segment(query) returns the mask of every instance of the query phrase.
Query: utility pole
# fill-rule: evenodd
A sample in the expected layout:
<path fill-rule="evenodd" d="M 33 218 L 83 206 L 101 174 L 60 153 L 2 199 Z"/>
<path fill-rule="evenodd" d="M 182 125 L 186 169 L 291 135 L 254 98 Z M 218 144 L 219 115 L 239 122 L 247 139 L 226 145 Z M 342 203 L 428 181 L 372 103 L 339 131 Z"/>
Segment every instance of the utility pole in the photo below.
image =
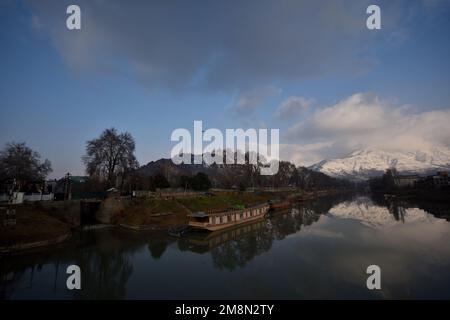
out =
<path fill-rule="evenodd" d="M 46 184 L 45 177 L 42 182 L 41 191 L 41 195 L 40 199 L 42 202 L 43 196 L 43 194 L 46 187 Z"/>
<path fill-rule="evenodd" d="M 70 200 L 71 196 L 70 197 L 71 192 L 70 175 L 71 177 L 70 173 L 67 173 L 65 177 L 65 185 L 64 196 L 64 200 Z"/>
<path fill-rule="evenodd" d="M 16 180 L 14 177 L 13 182 L 11 188 L 9 191 L 9 201 L 7 201 L 11 204 L 13 203 L 14 193 L 15 188 L 16 184 Z"/>

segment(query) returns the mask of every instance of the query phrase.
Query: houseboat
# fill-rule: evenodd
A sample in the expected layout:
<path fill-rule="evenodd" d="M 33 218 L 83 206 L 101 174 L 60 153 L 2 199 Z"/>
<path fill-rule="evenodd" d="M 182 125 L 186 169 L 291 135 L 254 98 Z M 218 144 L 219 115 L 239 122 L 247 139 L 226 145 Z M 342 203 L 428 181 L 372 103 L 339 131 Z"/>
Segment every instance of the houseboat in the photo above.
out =
<path fill-rule="evenodd" d="M 230 241 L 235 241 L 243 238 L 267 227 L 267 222 L 263 219 L 261 219 L 256 221 L 237 225 L 226 229 L 210 232 L 192 232 L 181 240 L 183 241 L 179 243 L 179 246 L 184 246 L 186 250 L 192 251 L 198 253 L 204 253 L 209 251 Z"/>
<path fill-rule="evenodd" d="M 270 207 L 271 206 L 267 203 L 262 204 L 238 210 L 233 210 L 216 213 L 195 212 L 189 215 L 189 226 L 195 229 L 200 229 L 212 231 L 216 231 L 238 225 L 244 223 L 253 221 L 264 218 L 268 212 Z"/>

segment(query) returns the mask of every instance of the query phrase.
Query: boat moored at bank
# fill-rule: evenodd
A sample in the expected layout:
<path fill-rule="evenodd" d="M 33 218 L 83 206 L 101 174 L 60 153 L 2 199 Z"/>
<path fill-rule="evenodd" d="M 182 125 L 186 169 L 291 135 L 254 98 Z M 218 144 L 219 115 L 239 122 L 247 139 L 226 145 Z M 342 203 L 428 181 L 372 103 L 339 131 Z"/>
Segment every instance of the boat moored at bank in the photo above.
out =
<path fill-rule="evenodd" d="M 189 226 L 195 229 L 200 229 L 212 231 L 220 230 L 240 224 L 264 218 L 271 206 L 267 203 L 266 203 L 238 210 L 231 210 L 214 213 L 196 212 L 189 215 Z"/>

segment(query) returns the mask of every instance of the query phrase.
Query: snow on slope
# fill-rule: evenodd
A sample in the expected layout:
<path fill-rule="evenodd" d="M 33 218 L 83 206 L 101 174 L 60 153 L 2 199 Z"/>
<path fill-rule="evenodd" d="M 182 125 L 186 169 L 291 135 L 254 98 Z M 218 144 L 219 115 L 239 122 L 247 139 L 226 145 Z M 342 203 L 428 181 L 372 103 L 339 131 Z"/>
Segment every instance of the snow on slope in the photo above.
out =
<path fill-rule="evenodd" d="M 366 179 L 375 176 L 381 175 L 387 169 L 394 166 L 399 172 L 408 173 L 423 173 L 450 168 L 450 149 L 446 147 L 439 147 L 435 146 L 427 150 L 423 150 L 411 152 L 403 151 L 388 151 L 372 148 L 368 148 L 355 151 L 343 158 L 338 159 L 324 160 L 310 167 L 310 169 L 321 172 L 334 177 L 338 177 L 354 179 Z"/>

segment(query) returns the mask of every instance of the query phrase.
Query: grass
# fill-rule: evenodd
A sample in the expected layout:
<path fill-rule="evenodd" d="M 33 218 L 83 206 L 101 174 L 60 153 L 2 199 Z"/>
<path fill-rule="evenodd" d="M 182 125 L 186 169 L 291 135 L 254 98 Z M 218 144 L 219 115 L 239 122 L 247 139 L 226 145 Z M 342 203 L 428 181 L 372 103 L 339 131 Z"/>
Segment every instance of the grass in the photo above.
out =
<path fill-rule="evenodd" d="M 0 232 L 0 246 L 5 246 L 13 244 L 22 244 L 48 240 L 54 239 L 60 236 L 62 236 L 70 232 L 70 228 L 68 224 L 62 222 L 44 212 L 36 211 L 26 211 L 18 209 L 16 212 L 16 225 L 13 227 L 9 226 L 7 227 L 3 226 L 3 219 L 1 219 Z"/>
<path fill-rule="evenodd" d="M 268 201 L 272 195 L 268 193 L 260 194 L 242 192 L 244 193 L 232 192 L 225 193 L 221 193 L 210 197 L 207 197 L 184 199 L 177 200 L 193 212 L 200 211 L 220 211 L 230 209 L 230 208 L 237 209 L 258 204 L 264 202 Z"/>
<path fill-rule="evenodd" d="M 156 199 L 134 199 L 126 206 L 124 215 L 118 222 L 121 224 L 125 224 L 135 226 L 151 225 L 157 228 L 165 228 L 171 225 L 187 223 L 187 218 L 188 210 L 181 205 L 176 200 Z"/>
<path fill-rule="evenodd" d="M 254 193 L 225 192 L 215 195 L 192 198 L 176 199 L 134 199 L 128 203 L 122 216 L 117 223 L 135 226 L 152 226 L 158 229 L 163 229 L 173 225 L 188 223 L 188 214 L 192 212 L 203 211 L 216 212 L 230 209 L 231 208 L 238 209 L 268 201 L 273 195 L 269 193 L 258 194 Z"/>

